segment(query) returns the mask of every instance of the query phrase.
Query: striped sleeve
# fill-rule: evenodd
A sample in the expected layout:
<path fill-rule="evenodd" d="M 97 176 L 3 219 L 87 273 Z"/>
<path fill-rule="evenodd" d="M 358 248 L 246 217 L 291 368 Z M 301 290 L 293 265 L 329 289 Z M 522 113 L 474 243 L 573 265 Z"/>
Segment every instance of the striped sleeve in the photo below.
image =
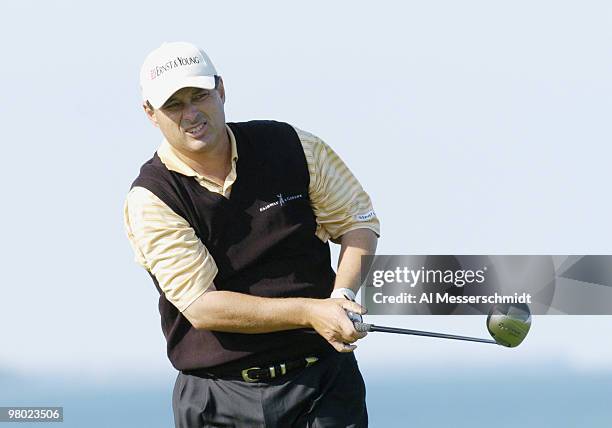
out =
<path fill-rule="evenodd" d="M 295 128 L 303 147 L 307 162 L 310 176 L 309 195 L 317 221 L 317 228 L 316 235 L 324 242 L 329 239 L 336 240 L 344 234 L 352 230 L 365 228 L 373 231 L 380 237 L 380 225 L 373 208 L 371 200 L 358 181 L 340 158 L 327 144 L 317 137 L 307 132 Z"/>
<path fill-rule="evenodd" d="M 218 272 L 217 267 L 212 257 L 187 221 L 173 211 L 162 201 L 150 191 L 141 187 L 134 187 L 128 194 L 124 206 L 124 224 L 127 235 L 138 263 L 155 276 L 165 297 L 182 312 L 209 288 Z"/>

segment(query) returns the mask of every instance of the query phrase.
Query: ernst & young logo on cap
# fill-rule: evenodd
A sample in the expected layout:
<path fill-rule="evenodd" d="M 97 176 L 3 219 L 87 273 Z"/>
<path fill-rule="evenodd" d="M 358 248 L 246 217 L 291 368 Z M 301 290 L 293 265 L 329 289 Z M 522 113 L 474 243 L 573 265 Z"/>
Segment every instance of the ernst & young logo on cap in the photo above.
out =
<path fill-rule="evenodd" d="M 179 67 L 192 65 L 201 63 L 206 67 L 206 62 L 202 57 L 196 56 L 189 57 L 177 57 L 174 59 L 172 59 L 161 65 L 156 66 L 150 70 L 150 81 L 161 75 L 167 71 L 174 69 Z"/>

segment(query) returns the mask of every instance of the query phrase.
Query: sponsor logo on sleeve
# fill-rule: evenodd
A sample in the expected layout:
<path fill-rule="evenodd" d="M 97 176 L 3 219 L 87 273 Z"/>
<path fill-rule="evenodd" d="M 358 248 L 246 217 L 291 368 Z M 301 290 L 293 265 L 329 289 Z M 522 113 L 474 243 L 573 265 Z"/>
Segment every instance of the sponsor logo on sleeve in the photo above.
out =
<path fill-rule="evenodd" d="M 355 215 L 355 219 L 358 221 L 363 222 L 368 221 L 376 217 L 374 210 L 371 210 L 365 213 Z"/>

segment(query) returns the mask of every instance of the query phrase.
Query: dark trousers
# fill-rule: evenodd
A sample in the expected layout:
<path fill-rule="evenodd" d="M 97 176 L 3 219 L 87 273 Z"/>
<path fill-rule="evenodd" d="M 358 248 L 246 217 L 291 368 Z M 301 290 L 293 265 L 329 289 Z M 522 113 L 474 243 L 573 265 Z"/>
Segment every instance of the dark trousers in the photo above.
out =
<path fill-rule="evenodd" d="M 368 418 L 365 397 L 365 385 L 353 353 L 342 353 L 332 352 L 314 365 L 271 381 L 250 383 L 240 380 L 231 380 L 196 376 L 179 373 L 173 392 L 173 409 L 176 428 L 225 427 L 261 427 L 278 428 L 300 427 L 307 428 L 342 427 L 368 427 Z"/>

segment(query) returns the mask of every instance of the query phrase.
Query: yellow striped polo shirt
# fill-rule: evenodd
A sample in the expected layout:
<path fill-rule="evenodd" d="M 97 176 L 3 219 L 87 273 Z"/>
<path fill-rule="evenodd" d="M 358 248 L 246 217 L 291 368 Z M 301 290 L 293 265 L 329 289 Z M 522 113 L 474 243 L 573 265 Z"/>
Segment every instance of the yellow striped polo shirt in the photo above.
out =
<path fill-rule="evenodd" d="M 141 187 L 133 187 L 128 194 L 124 206 L 124 224 L 127 235 L 135 254 L 135 261 L 155 276 L 166 298 L 182 312 L 209 288 L 217 274 L 217 267 L 212 257 L 186 220 L 177 214 L 149 190 Z M 330 239 L 334 241 L 350 230 L 363 228 L 370 229 L 380 236 L 380 224 L 374 212 L 370 198 L 348 168 L 335 152 L 319 138 L 295 127 L 304 151 L 310 176 L 309 196 L 317 224 L 316 236 L 324 242 Z M 168 169 L 196 179 L 198 183 L 208 190 L 229 198 L 232 186 L 237 177 L 236 168 L 238 157 L 235 137 L 230 128 L 226 126 L 231 146 L 231 169 L 223 184 L 219 185 L 198 173 L 182 161 L 168 142 L 164 140 L 156 153 Z"/>

